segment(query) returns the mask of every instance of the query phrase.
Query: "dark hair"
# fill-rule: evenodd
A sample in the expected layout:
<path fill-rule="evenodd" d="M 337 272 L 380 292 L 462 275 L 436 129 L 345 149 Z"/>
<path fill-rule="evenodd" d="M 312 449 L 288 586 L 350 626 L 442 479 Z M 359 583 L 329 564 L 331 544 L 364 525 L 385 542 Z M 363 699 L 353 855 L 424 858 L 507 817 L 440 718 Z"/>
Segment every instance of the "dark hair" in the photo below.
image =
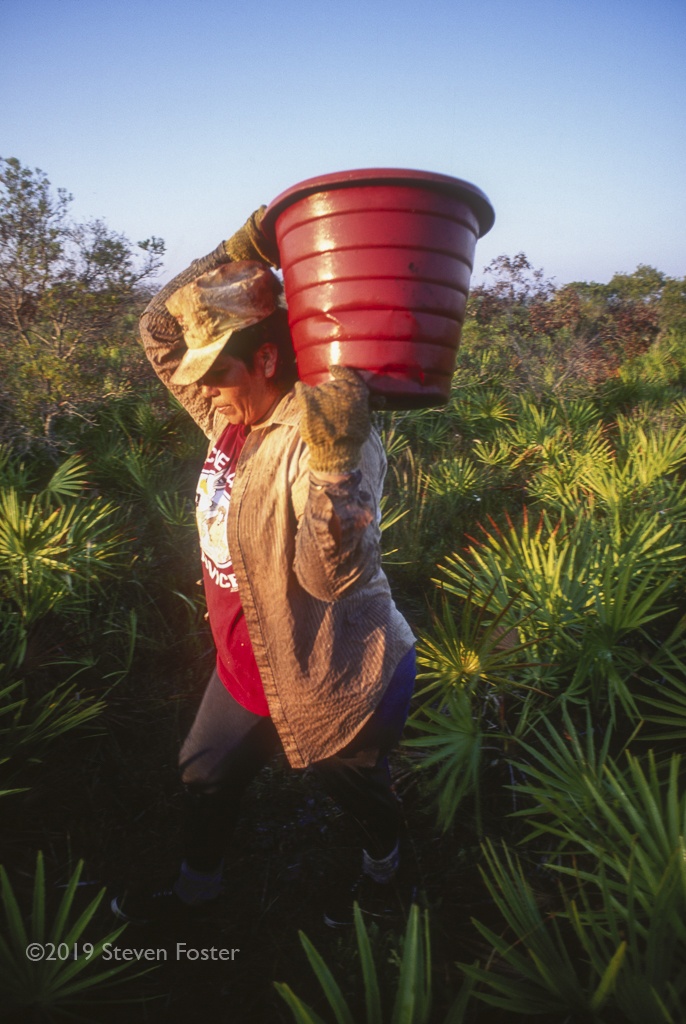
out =
<path fill-rule="evenodd" d="M 274 344 L 277 349 L 277 365 L 273 383 L 289 387 L 299 378 L 288 320 L 287 310 L 280 307 L 263 320 L 232 335 L 223 351 L 235 358 L 240 359 L 249 370 L 253 369 L 256 352 L 266 343 Z"/>

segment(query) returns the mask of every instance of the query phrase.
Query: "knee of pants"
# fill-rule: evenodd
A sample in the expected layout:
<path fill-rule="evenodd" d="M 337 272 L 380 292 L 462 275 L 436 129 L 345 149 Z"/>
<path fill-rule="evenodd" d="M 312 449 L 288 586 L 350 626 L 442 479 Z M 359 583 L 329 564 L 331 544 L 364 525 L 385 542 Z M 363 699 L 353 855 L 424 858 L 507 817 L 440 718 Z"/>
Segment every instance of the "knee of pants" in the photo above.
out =
<path fill-rule="evenodd" d="M 182 785 L 187 791 L 210 794 L 217 793 L 221 789 L 222 777 L 216 770 L 216 766 L 211 759 L 204 756 L 205 752 L 201 751 L 188 759 L 183 759 L 183 750 L 178 765 Z"/>

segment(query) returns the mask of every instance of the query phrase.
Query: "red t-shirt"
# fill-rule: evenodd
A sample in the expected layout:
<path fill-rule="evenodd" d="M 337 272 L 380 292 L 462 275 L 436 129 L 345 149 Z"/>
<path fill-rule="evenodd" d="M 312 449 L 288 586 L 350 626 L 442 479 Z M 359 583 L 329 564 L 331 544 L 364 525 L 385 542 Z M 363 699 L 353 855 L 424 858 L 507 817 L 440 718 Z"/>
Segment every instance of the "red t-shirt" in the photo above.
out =
<path fill-rule="evenodd" d="M 217 651 L 217 669 L 220 679 L 234 698 L 251 712 L 265 716 L 270 714 L 248 633 L 228 544 L 227 519 L 236 466 L 246 435 L 244 426 L 230 424 L 221 435 L 205 461 L 198 485 L 196 500 L 196 517 L 199 531 L 204 582 L 210 624 Z"/>

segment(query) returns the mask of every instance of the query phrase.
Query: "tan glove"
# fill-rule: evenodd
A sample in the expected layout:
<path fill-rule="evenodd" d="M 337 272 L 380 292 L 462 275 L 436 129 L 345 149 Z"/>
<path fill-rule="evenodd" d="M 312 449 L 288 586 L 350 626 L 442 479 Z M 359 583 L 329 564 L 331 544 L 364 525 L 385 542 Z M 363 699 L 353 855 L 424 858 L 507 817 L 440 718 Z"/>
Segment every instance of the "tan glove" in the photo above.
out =
<path fill-rule="evenodd" d="M 301 435 L 310 450 L 310 469 L 316 473 L 345 474 L 355 470 L 359 463 L 361 449 L 370 434 L 371 422 L 368 389 L 357 373 L 348 367 L 332 366 L 330 372 L 334 379 L 312 387 L 300 382 L 296 383 L 296 396 L 302 414 L 300 428 Z"/>
<path fill-rule="evenodd" d="M 266 262 L 275 267 L 280 267 L 280 259 L 278 249 L 275 242 L 267 237 L 261 230 L 261 222 L 267 207 L 263 205 L 249 217 L 244 226 L 239 229 L 232 237 L 223 243 L 225 253 L 234 261 L 257 261 Z"/>

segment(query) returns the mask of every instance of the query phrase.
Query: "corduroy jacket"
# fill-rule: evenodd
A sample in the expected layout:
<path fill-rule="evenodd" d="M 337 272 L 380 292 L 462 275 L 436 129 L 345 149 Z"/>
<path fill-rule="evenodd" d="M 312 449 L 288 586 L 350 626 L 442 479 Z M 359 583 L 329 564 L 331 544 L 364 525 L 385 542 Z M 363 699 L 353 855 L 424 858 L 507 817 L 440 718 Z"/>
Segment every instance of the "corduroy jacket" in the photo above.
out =
<path fill-rule="evenodd" d="M 388 582 L 381 567 L 379 509 L 386 466 L 384 449 L 375 430 L 363 447 L 359 468 L 340 485 L 318 484 L 309 474 L 309 451 L 299 432 L 300 414 L 293 389 L 284 396 L 268 420 L 251 428 L 237 464 L 227 524 L 229 545 L 247 625 L 269 708 L 290 765 L 300 768 L 334 754 L 354 737 L 378 705 L 400 660 L 414 643 L 412 632 L 393 602 Z M 172 291 L 227 259 L 221 247 L 170 282 L 153 300 L 141 318 L 141 339 L 155 372 L 189 412 L 213 444 L 227 424 L 224 416 L 211 410 L 211 401 L 202 397 L 200 385 L 174 386 L 169 381 L 185 350 L 182 331 L 162 304 Z"/>

